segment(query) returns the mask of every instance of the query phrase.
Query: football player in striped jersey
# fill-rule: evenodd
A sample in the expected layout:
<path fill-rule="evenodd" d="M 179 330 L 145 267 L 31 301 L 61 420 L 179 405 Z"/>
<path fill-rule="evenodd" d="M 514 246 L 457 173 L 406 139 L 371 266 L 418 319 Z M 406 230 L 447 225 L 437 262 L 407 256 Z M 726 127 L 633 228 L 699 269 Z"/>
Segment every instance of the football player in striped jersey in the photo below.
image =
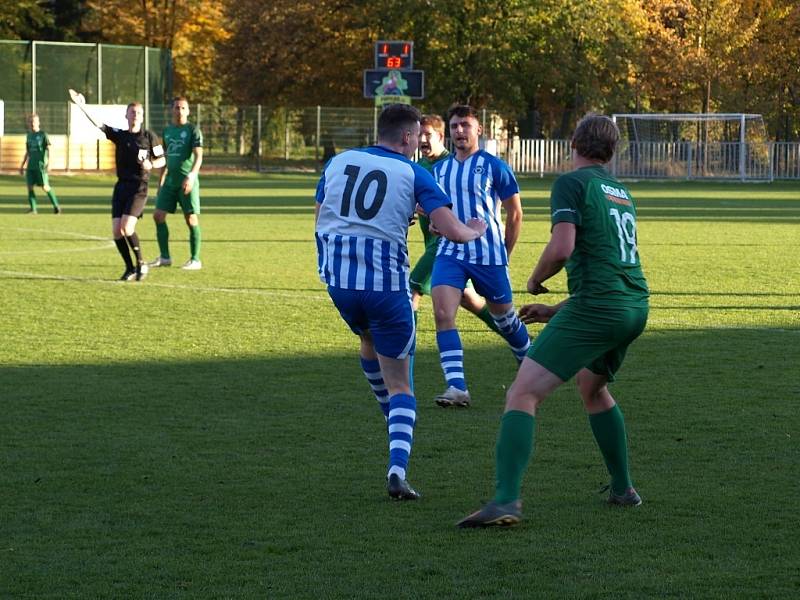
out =
<path fill-rule="evenodd" d="M 325 167 L 316 192 L 316 239 L 319 275 L 342 318 L 360 339 L 360 355 L 362 368 L 380 404 L 387 422 L 389 441 L 388 493 L 393 499 L 414 500 L 419 494 L 407 483 L 406 475 L 416 419 L 416 404 L 410 379 L 409 357 L 414 351 L 416 333 L 412 311 L 408 278 L 407 230 L 418 203 L 444 237 L 464 243 L 477 239 L 486 231 L 486 223 L 478 217 L 461 223 L 450 209 L 451 203 L 426 170 L 410 160 L 419 145 L 421 115 L 417 109 L 408 105 L 388 105 L 379 116 L 377 145 L 344 151 L 332 158 Z"/>

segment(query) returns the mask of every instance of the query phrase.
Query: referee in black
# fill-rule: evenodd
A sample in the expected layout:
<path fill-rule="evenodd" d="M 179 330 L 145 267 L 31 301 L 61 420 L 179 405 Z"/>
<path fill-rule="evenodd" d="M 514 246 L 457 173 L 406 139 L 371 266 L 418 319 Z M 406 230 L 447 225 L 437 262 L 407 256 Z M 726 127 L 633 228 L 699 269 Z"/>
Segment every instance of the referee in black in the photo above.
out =
<path fill-rule="evenodd" d="M 128 131 L 117 129 L 98 122 L 87 112 L 83 95 L 69 89 L 70 97 L 94 125 L 103 131 L 107 138 L 115 144 L 115 158 L 118 181 L 115 185 L 112 200 L 112 227 L 115 244 L 125 263 L 125 271 L 121 277 L 122 281 L 139 280 L 146 278 L 148 267 L 142 256 L 138 235 L 135 230 L 136 225 L 143 212 L 147 200 L 149 175 L 152 169 L 164 167 L 166 162 L 163 148 L 156 134 L 142 127 L 143 121 L 143 108 L 140 103 L 134 102 L 128 105 L 126 111 Z M 136 261 L 134 266 L 129 249 L 133 251 Z"/>

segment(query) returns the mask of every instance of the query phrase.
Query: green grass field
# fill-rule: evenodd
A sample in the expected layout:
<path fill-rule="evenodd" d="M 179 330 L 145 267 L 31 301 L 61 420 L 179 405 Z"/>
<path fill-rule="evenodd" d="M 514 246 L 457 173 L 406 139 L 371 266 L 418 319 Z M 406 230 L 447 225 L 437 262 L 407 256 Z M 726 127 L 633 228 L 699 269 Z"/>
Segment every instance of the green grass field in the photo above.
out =
<path fill-rule="evenodd" d="M 110 239 L 110 177 L 52 177 L 65 213 L 52 216 L 40 191 L 40 215 L 26 215 L 22 178 L 0 176 L 0 404 L 0 598 L 797 598 L 800 594 L 800 523 L 797 516 L 800 473 L 800 183 L 630 183 L 639 205 L 639 249 L 653 294 L 649 327 L 632 348 L 613 390 L 627 417 L 634 481 L 646 502 L 639 510 L 609 510 L 598 491 L 608 479 L 572 383 L 563 387 L 541 409 L 535 455 L 523 486 L 525 522 L 510 531 L 460 531 L 453 524 L 493 494 L 495 434 L 515 362 L 500 340 L 469 315 L 459 317 L 473 407 L 463 411 L 439 410 L 431 400 L 443 387 L 428 299 L 420 316 L 416 378 L 419 417 L 409 479 L 425 496 L 418 503 L 392 503 L 384 492 L 386 445 L 383 420 L 359 369 L 356 340 L 340 320 L 317 277 L 313 232 L 313 175 L 203 177 L 203 271 L 157 270 L 143 283 L 117 283 L 123 265 Z M 511 266 L 517 304 L 526 303 L 525 281 L 548 236 L 548 180 L 522 180 L 526 223 Z M 180 264 L 188 257 L 187 231 L 178 215 L 170 221 L 173 258 Z M 147 259 L 156 257 L 155 232 L 149 209 L 139 228 Z M 564 298 L 564 275 L 552 280 L 552 301 Z M 412 259 L 422 251 L 417 230 L 410 234 Z"/>

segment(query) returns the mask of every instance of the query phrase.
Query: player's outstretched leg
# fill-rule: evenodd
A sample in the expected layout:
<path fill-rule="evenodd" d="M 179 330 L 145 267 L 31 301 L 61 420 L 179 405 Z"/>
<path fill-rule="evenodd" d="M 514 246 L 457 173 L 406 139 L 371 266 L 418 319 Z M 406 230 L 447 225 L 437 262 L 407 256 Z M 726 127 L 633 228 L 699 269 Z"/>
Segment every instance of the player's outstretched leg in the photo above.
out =
<path fill-rule="evenodd" d="M 360 359 L 363 372 L 373 392 L 386 421 L 388 421 L 389 415 L 389 394 L 382 375 L 379 361 L 376 359 L 372 360 L 362 357 Z"/>
<path fill-rule="evenodd" d="M 611 478 L 610 491 L 607 501 L 609 505 L 628 507 L 638 506 L 642 504 L 641 498 L 633 487 L 629 470 L 626 429 L 623 415 L 616 403 L 611 409 L 600 413 L 588 415 L 591 428 Z"/>
<path fill-rule="evenodd" d="M 521 363 L 525 356 L 530 346 L 530 338 L 525 324 L 520 320 L 513 306 L 504 313 L 491 315 L 500 330 L 503 337 L 508 343 L 518 362 Z"/>
<path fill-rule="evenodd" d="M 389 400 L 388 430 L 389 434 L 389 469 L 387 475 L 387 490 L 390 497 L 399 500 L 417 500 L 421 495 L 409 485 L 406 479 L 406 474 L 413 441 L 413 431 L 416 420 L 416 401 L 414 397 L 408 394 L 395 394 Z"/>
<path fill-rule="evenodd" d="M 171 266 L 172 262 L 169 251 L 169 229 L 165 220 L 157 220 L 154 212 L 154 217 L 156 229 L 156 234 L 159 251 L 159 257 L 157 258 L 148 265 L 151 267 L 166 267 Z"/>
<path fill-rule="evenodd" d="M 577 375 L 576 381 L 588 418 L 593 435 L 602 455 L 611 479 L 609 496 L 607 502 L 612 506 L 633 507 L 641 505 L 642 501 L 632 484 L 629 468 L 627 437 L 624 415 L 607 388 L 607 377 L 595 373 L 587 369 L 582 369 Z"/>
<path fill-rule="evenodd" d="M 470 403 L 470 396 L 466 385 L 463 362 L 463 348 L 458 331 L 454 329 L 437 332 L 436 337 L 440 355 L 440 363 L 447 385 L 447 389 L 435 398 L 435 402 L 442 407 L 467 407 Z"/>
<path fill-rule="evenodd" d="M 123 274 L 119 279 L 123 281 L 131 281 L 135 278 L 136 272 L 130 255 L 128 243 L 124 237 L 119 237 L 114 240 L 116 246 L 125 264 L 125 270 Z"/>
<path fill-rule="evenodd" d="M 509 526 L 516 524 L 522 519 L 520 494 L 522 478 L 533 451 L 535 427 L 535 416 L 519 410 L 512 410 L 505 413 L 501 420 L 501 425 L 496 446 L 496 491 L 493 501 L 458 522 L 457 526 L 463 528 L 476 527 Z"/>
<path fill-rule="evenodd" d="M 469 311 L 486 324 L 489 329 L 501 336 L 503 336 L 493 317 L 484 298 L 481 296 L 470 287 L 466 287 L 463 292 L 461 306 Z"/>
<path fill-rule="evenodd" d="M 54 214 L 61 214 L 62 210 L 60 206 L 57 198 L 52 188 L 48 186 L 43 188 L 49 199 L 53 208 Z"/>
<path fill-rule="evenodd" d="M 33 214 L 37 214 L 38 210 L 37 209 L 37 204 L 35 192 L 32 188 L 28 188 L 28 194 L 29 210 L 26 212 Z"/>

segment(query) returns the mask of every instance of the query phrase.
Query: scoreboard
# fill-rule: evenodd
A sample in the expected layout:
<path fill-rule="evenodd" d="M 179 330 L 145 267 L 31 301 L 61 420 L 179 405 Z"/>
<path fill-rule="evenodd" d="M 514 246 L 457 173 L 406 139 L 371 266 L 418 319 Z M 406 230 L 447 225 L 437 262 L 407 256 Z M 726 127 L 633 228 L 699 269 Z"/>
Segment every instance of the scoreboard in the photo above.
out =
<path fill-rule="evenodd" d="M 413 49 L 414 43 L 410 41 L 381 40 L 376 42 L 374 46 L 374 69 L 363 71 L 363 94 L 365 98 L 375 98 L 376 105 L 381 105 L 390 102 L 397 102 L 410 103 L 411 98 L 424 98 L 424 71 L 414 70 Z"/>
<path fill-rule="evenodd" d="M 409 70 L 413 69 L 413 42 L 409 41 L 379 41 L 375 43 L 375 69 Z"/>

